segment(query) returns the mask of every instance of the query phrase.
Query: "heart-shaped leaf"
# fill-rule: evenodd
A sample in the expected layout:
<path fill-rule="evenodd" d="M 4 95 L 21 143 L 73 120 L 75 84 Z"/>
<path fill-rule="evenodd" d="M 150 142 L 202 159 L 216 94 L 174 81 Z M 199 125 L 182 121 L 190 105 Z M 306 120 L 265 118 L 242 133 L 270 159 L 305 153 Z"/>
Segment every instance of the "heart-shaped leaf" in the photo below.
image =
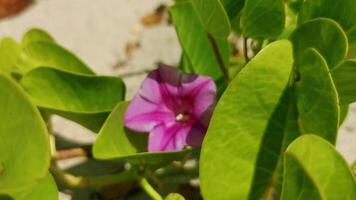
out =
<path fill-rule="evenodd" d="M 150 165 L 162 165 L 170 162 L 174 160 L 178 160 L 192 150 L 187 150 L 172 152 L 167 152 L 151 153 L 145 152 L 147 149 L 147 133 L 139 133 L 133 132 L 125 128 L 123 119 L 126 109 L 128 105 L 128 102 L 119 103 L 107 119 L 105 123 L 99 133 L 96 141 L 93 147 L 93 153 L 94 157 L 98 159 L 113 160 L 117 160 L 122 159 L 130 162 L 135 164 Z"/>
<path fill-rule="evenodd" d="M 17 84 L 13 81 L 0 74 L 0 103 L 1 107 L 0 112 L 0 123 L 1 121 L 0 135 L 0 193 L 30 184 L 35 181 L 44 177 L 47 173 L 50 162 L 50 151 L 48 133 L 44 122 L 38 110 L 32 104 L 29 99 Z"/>
<path fill-rule="evenodd" d="M 228 17 L 220 0 L 190 0 L 195 11 L 200 20 L 200 21 L 204 28 L 207 33 L 216 38 L 220 38 L 225 39 L 229 36 L 231 28 L 230 22 Z"/>
<path fill-rule="evenodd" d="M 271 151 L 268 146 L 263 146 L 263 142 L 264 138 L 269 138 L 265 134 L 274 134 L 267 130 L 270 122 L 274 127 L 279 127 L 285 117 L 285 112 L 278 114 L 274 113 L 288 84 L 292 69 L 293 62 L 292 47 L 288 41 L 283 40 L 272 43 L 255 56 L 235 78 L 230 84 L 218 103 L 213 115 L 207 134 L 204 140 L 200 162 L 200 173 L 202 194 L 206 200 L 215 200 L 248 199 L 252 188 L 253 179 L 256 168 L 255 164 L 258 160 L 260 149 L 273 156 L 277 155 L 277 159 L 273 159 L 273 161 L 266 160 L 261 164 L 269 169 L 276 167 L 281 148 L 277 144 L 281 146 L 283 135 L 276 134 L 279 139 L 272 143 L 277 145 Z M 269 122 L 272 116 L 276 117 L 276 121 Z"/>
<path fill-rule="evenodd" d="M 300 137 L 289 146 L 285 154 L 285 167 L 282 200 L 295 200 L 299 199 L 308 200 L 325 200 L 323 199 L 337 200 L 341 199 L 350 200 L 354 199 L 356 195 L 356 185 L 355 178 L 352 173 L 346 162 L 330 143 L 315 135 L 309 134 Z"/>
<path fill-rule="evenodd" d="M 186 1 L 174 3 L 176 4 L 170 8 L 170 13 L 172 17 L 181 45 L 185 53 L 188 58 L 195 73 L 203 75 L 210 76 L 217 80 L 222 77 L 222 75 L 217 58 L 214 52 L 214 48 L 212 45 L 207 33 L 204 28 L 202 24 L 191 3 Z M 221 39 L 215 39 L 217 45 L 217 49 L 221 55 L 225 66 L 229 65 L 228 64 L 230 51 L 228 42 L 226 38 Z"/>
<path fill-rule="evenodd" d="M 352 60 L 349 60 L 345 61 L 337 67 L 332 71 L 332 75 L 339 95 L 341 105 L 347 105 L 356 101 L 356 86 L 355 88 L 356 82 L 356 61 Z"/>
<path fill-rule="evenodd" d="M 58 192 L 56 184 L 51 174 L 49 172 L 45 177 L 39 180 L 37 180 L 31 184 L 21 188 L 15 190 L 10 193 L 9 195 L 16 200 L 57 200 L 58 198 Z"/>
<path fill-rule="evenodd" d="M 22 39 L 22 46 L 25 47 L 31 43 L 38 42 L 44 42 L 51 43 L 55 43 L 55 41 L 48 33 L 43 30 L 37 28 L 33 28 L 26 32 Z"/>
<path fill-rule="evenodd" d="M 303 55 L 305 50 L 309 48 L 315 48 L 326 60 L 330 69 L 332 69 L 336 66 L 345 58 L 347 51 L 347 38 L 344 32 L 340 26 L 334 21 L 329 19 L 319 18 L 308 21 L 297 28 L 292 34 L 290 38 L 293 44 L 295 57 L 296 61 L 300 60 Z"/>
<path fill-rule="evenodd" d="M 339 125 L 339 114 L 338 95 L 326 62 L 322 56 L 314 49 L 307 49 L 297 64 L 297 70 L 299 74 L 299 79 L 296 84 L 296 92 L 298 112 L 298 119 L 300 131 L 303 133 L 313 133 L 318 135 L 329 141 L 329 142 L 334 144 L 336 142 L 336 138 Z"/>
<path fill-rule="evenodd" d="M 95 73 L 91 69 L 72 53 L 60 46 L 51 42 L 38 41 L 40 42 L 33 42 L 29 44 L 23 48 L 18 60 L 17 65 L 24 74 L 38 67 L 50 67 L 66 71 L 85 74 L 92 75 Z"/>
<path fill-rule="evenodd" d="M 16 63 L 16 61 L 21 49 L 20 45 L 14 40 L 11 38 L 5 37 L 7 38 L 3 38 L 0 42 L 0 72 L 3 72 L 3 74 L 8 75 L 12 74 L 11 73 L 11 72 L 16 71 L 15 65 Z"/>
<path fill-rule="evenodd" d="M 356 1 L 352 0 L 336 0 L 338 1 L 332 0 L 305 0 L 301 8 L 298 20 L 300 24 L 304 22 L 311 19 L 320 17 L 329 18 L 334 20 L 338 22 L 346 31 L 350 31 L 349 30 L 356 25 Z"/>
<path fill-rule="evenodd" d="M 24 89 L 31 97 L 34 103 L 39 107 L 47 109 L 52 112 L 75 121 L 95 131 L 102 126 L 96 123 L 102 123 L 105 119 L 107 115 L 115 106 L 118 102 L 124 100 L 125 86 L 120 78 L 100 76 L 91 76 L 66 72 L 52 68 L 41 67 L 35 69 L 24 75 L 20 82 Z"/>
<path fill-rule="evenodd" d="M 223 4 L 227 14 L 228 14 L 230 20 L 234 20 L 240 12 L 242 9 L 244 5 L 245 0 L 221 0 Z"/>
<path fill-rule="evenodd" d="M 245 0 L 245 5 L 243 9 L 241 20 L 241 26 L 244 36 L 259 39 L 273 39 L 278 37 L 278 36 L 283 30 L 285 23 L 285 11 L 284 4 L 283 0 Z"/>

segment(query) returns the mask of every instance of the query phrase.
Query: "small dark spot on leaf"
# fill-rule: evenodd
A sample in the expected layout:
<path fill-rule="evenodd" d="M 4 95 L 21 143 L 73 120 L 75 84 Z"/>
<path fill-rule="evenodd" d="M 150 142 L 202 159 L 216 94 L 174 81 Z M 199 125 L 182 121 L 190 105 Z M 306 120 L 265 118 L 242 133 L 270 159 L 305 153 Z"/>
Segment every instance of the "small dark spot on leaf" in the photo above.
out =
<path fill-rule="evenodd" d="M 301 80 L 301 76 L 299 72 L 297 71 L 293 74 L 295 74 L 295 78 L 294 76 L 296 82 L 297 82 Z"/>

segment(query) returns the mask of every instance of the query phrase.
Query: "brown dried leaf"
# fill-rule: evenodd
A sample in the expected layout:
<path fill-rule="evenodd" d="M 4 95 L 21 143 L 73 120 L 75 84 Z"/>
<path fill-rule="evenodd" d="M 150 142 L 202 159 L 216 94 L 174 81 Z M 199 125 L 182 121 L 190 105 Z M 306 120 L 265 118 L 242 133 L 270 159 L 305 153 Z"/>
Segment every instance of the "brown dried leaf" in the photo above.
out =
<path fill-rule="evenodd" d="M 158 24 L 162 21 L 166 7 L 166 6 L 162 4 L 156 8 L 155 12 L 151 13 L 146 15 L 141 18 L 141 23 L 146 27 L 150 27 L 154 26 Z"/>
<path fill-rule="evenodd" d="M 0 19 L 2 18 L 9 17 L 13 16 L 19 13 L 29 6 L 33 1 L 31 0 L 0 0 Z"/>

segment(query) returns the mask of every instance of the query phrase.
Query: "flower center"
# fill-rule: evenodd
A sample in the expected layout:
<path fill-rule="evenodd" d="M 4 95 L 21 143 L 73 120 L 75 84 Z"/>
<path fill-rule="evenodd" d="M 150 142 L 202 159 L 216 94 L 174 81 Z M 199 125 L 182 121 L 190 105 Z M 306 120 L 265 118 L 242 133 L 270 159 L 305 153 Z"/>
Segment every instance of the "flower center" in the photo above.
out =
<path fill-rule="evenodd" d="M 176 116 L 176 121 L 179 122 L 187 122 L 191 120 L 191 115 L 190 117 L 189 113 L 178 113 Z"/>

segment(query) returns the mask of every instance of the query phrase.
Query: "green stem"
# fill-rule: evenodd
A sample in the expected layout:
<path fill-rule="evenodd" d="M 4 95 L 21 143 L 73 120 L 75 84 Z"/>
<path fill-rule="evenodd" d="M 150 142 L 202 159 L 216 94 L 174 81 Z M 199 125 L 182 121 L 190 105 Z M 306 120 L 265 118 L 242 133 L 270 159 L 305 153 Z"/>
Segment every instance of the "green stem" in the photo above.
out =
<path fill-rule="evenodd" d="M 217 44 L 215 38 L 209 34 L 208 33 L 208 37 L 212 45 L 213 49 L 215 55 L 219 66 L 225 80 L 227 84 L 231 81 L 230 80 L 228 72 L 226 68 L 221 54 Z"/>
<path fill-rule="evenodd" d="M 153 188 L 147 180 L 146 178 L 142 177 L 141 178 L 139 181 L 140 186 L 144 189 L 147 194 L 154 200 L 163 200 L 163 199 L 159 193 Z"/>
<path fill-rule="evenodd" d="M 55 165 L 52 165 L 50 169 L 52 173 L 56 180 L 58 180 L 66 186 L 70 188 L 91 188 L 119 183 L 130 181 L 134 181 L 138 179 L 140 179 L 139 178 L 136 172 L 132 171 L 126 171 L 115 174 L 99 176 L 87 177 L 79 176 L 75 176 L 64 171 Z"/>

